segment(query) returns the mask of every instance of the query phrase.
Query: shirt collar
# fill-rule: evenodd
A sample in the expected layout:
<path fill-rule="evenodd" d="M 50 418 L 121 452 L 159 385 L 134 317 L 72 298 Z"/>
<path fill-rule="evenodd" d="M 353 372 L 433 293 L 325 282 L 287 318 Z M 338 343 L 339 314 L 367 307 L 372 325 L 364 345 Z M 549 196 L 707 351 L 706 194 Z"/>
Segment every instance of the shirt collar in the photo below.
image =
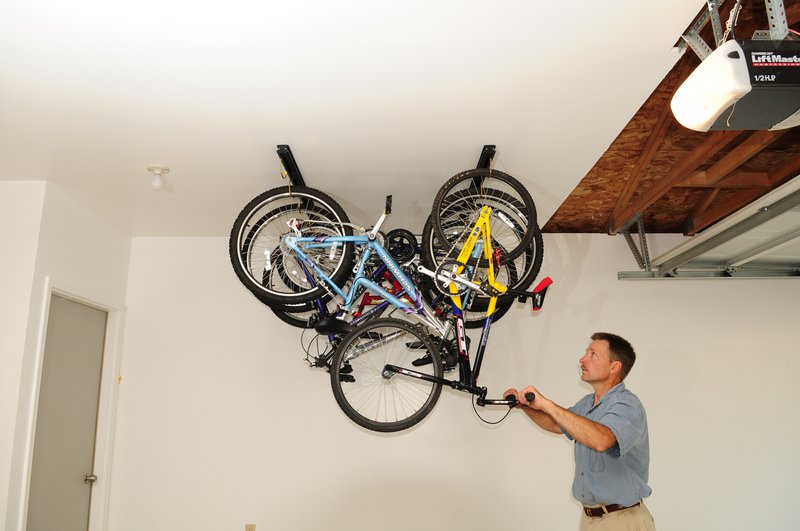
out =
<path fill-rule="evenodd" d="M 594 409 L 604 403 L 607 399 L 610 396 L 625 390 L 625 386 L 624 381 L 614 386 L 610 389 L 600 398 L 599 402 L 594 406 L 592 397 L 592 404 L 590 408 L 590 411 Z"/>

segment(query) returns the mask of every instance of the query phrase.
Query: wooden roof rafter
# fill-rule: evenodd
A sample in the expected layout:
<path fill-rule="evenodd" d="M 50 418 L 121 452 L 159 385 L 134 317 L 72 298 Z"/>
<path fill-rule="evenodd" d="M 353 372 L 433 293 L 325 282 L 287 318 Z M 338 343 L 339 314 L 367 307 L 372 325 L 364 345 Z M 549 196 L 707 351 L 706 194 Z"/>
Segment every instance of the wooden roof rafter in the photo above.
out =
<path fill-rule="evenodd" d="M 638 199 L 611 217 L 609 225 L 609 233 L 614 235 L 632 219 L 643 212 L 661 198 L 671 189 L 688 177 L 706 161 L 730 143 L 741 134 L 741 131 L 716 131 L 709 134 L 703 142 L 694 150 L 675 164 L 667 174 L 644 192 Z"/>

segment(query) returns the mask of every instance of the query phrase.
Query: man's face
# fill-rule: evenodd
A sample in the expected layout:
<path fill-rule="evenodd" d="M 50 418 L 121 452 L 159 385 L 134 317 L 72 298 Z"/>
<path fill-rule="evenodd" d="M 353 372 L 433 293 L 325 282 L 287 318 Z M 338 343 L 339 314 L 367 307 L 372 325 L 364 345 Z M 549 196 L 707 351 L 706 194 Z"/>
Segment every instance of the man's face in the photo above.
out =
<path fill-rule="evenodd" d="M 607 340 L 593 340 L 587 348 L 584 356 L 580 359 L 581 373 L 581 379 L 589 384 L 607 380 L 611 373 L 613 367 L 621 362 L 615 361 L 611 361 L 609 345 Z"/>

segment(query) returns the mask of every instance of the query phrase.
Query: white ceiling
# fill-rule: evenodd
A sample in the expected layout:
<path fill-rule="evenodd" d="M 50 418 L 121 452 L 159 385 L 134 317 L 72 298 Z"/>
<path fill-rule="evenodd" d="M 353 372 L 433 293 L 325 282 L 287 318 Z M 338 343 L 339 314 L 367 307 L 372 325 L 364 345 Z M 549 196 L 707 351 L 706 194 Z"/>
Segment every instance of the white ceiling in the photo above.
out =
<path fill-rule="evenodd" d="M 0 8 L 0 180 L 29 179 L 53 181 L 72 197 L 135 236 L 226 236 L 238 211 L 257 193 L 282 184 L 275 145 L 289 143 L 307 183 L 338 198 L 354 222 L 368 225 L 378 217 L 386 194 L 394 194 L 395 213 L 388 225 L 419 230 L 437 189 L 450 175 L 475 166 L 483 144 L 497 144 L 495 167 L 518 177 L 534 195 L 542 225 L 589 170 L 678 59 L 674 44 L 705 3 L 701 0 L 624 0 L 553 2 L 534 0 L 393 2 L 300 0 L 279 2 L 146 0 L 134 2 L 29 0 L 4 2 Z M 164 192 L 153 192 L 146 166 L 155 162 L 171 167 Z"/>

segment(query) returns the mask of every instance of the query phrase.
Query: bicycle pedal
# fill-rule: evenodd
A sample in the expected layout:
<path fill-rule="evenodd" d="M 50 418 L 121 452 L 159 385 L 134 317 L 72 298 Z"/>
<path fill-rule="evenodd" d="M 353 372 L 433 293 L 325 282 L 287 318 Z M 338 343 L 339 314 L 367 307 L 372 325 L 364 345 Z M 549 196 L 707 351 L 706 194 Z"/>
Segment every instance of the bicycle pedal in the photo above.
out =
<path fill-rule="evenodd" d="M 433 363 L 432 362 L 432 358 L 430 354 L 427 354 L 427 355 L 412 361 L 412 365 L 417 367 L 425 365 Z"/>
<path fill-rule="evenodd" d="M 352 373 L 353 369 L 351 365 L 344 365 L 339 369 L 340 374 L 348 374 Z"/>
<path fill-rule="evenodd" d="M 341 372 L 339 378 L 340 382 L 345 382 L 352 383 L 356 381 L 354 377 L 352 375 L 348 374 L 341 374 Z"/>

